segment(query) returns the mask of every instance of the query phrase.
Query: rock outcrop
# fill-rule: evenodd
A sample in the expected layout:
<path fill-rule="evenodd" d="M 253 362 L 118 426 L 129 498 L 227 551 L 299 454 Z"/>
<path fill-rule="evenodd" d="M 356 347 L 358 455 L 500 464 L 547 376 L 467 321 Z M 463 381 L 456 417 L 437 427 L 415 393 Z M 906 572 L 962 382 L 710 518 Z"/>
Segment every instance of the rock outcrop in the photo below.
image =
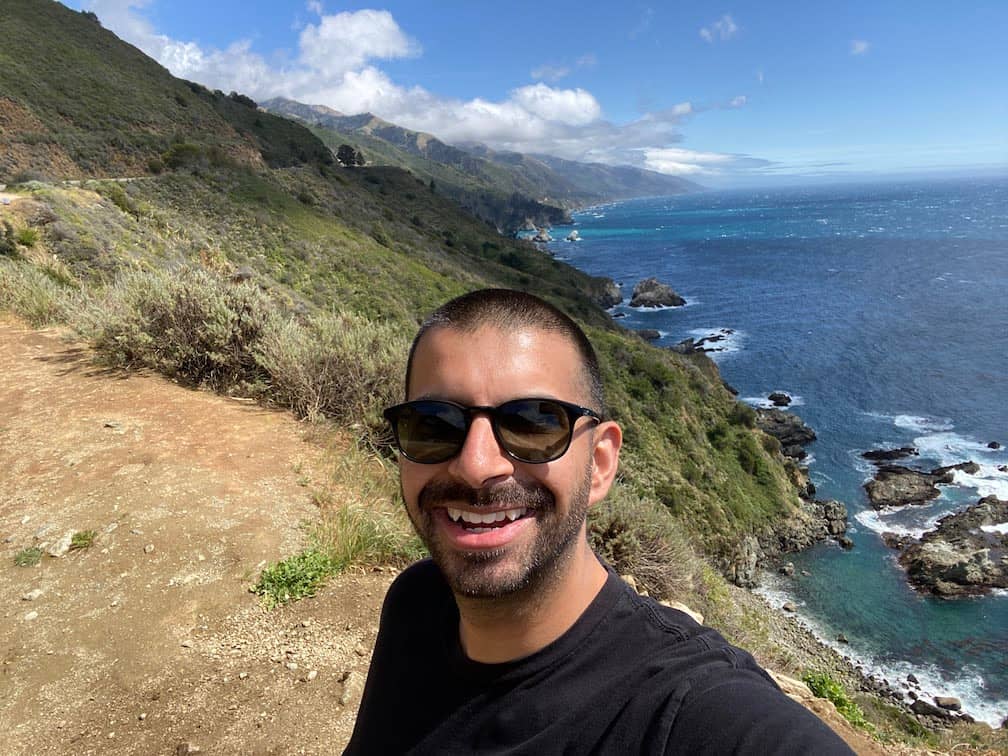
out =
<path fill-rule="evenodd" d="M 674 307 L 686 305 L 686 301 L 669 286 L 660 282 L 655 278 L 647 278 L 637 283 L 633 290 L 630 307 Z"/>
<path fill-rule="evenodd" d="M 973 462 L 966 462 L 951 466 L 940 467 L 928 472 L 913 469 L 898 465 L 881 465 L 875 477 L 864 486 L 870 501 L 876 509 L 914 504 L 919 505 L 925 504 L 941 495 L 938 484 L 951 484 L 954 479 L 954 473 L 958 470 L 972 474 L 979 470 L 979 466 Z"/>
<path fill-rule="evenodd" d="M 803 422 L 799 416 L 777 409 L 756 409 L 757 426 L 764 432 L 776 438 L 781 444 L 783 454 L 794 459 L 803 459 L 806 455 L 804 446 L 816 439 L 816 433 Z"/>
<path fill-rule="evenodd" d="M 1008 588 L 1008 534 L 995 527 L 1008 522 L 1008 502 L 989 495 L 965 510 L 942 518 L 935 529 L 924 534 L 920 541 L 905 548 L 898 559 L 906 569 L 908 578 L 915 587 L 942 596 L 954 596 L 984 593 L 993 588 Z"/>
<path fill-rule="evenodd" d="M 793 399 L 787 394 L 783 392 L 773 392 L 768 395 L 769 401 L 776 407 L 785 407 L 790 405 Z"/>
<path fill-rule="evenodd" d="M 638 335 L 643 339 L 647 341 L 653 341 L 657 340 L 661 337 L 661 333 L 655 329 L 644 328 L 637 331 Z"/>
<path fill-rule="evenodd" d="M 875 462 L 893 461 L 911 456 L 917 456 L 919 453 L 915 447 L 901 447 L 893 449 L 880 449 L 870 450 L 861 454 L 862 458 Z"/>
<path fill-rule="evenodd" d="M 547 243 L 553 241 L 551 236 L 546 228 L 540 228 L 534 237 L 532 237 L 532 241 L 538 243 Z"/>
<path fill-rule="evenodd" d="M 575 229 L 570 232 L 564 239 L 569 242 L 573 242 L 580 241 L 580 237 L 579 232 Z"/>

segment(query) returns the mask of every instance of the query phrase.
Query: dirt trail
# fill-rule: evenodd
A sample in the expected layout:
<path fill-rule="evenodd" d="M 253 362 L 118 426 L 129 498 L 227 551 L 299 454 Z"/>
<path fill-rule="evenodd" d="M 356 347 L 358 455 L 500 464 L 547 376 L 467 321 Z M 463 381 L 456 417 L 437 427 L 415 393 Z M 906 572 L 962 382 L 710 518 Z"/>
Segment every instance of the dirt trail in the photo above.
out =
<path fill-rule="evenodd" d="M 0 730 L 3 753 L 176 753 L 331 753 L 340 751 L 349 736 L 389 573 L 344 576 L 312 600 L 267 613 L 248 590 L 264 563 L 295 553 L 304 541 L 299 524 L 316 516 L 308 491 L 323 452 L 303 439 L 303 428 L 288 415 L 232 399 L 184 389 L 159 377 L 97 369 L 84 348 L 64 342 L 55 331 L 39 332 L 0 317 L 0 608 Z M 45 555 L 37 567 L 17 567 L 12 557 L 27 546 L 56 544 L 64 534 L 92 529 L 98 533 L 93 546 L 58 557 Z"/>

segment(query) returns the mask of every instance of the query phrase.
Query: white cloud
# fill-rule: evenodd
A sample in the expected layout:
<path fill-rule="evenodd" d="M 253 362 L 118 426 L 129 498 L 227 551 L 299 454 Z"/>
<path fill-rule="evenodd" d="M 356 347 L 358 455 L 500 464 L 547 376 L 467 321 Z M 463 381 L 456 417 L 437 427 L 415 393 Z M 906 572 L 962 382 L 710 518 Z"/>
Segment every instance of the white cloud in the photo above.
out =
<path fill-rule="evenodd" d="M 681 148 L 648 148 L 643 150 L 644 167 L 663 173 L 697 177 L 722 175 L 730 172 L 747 171 L 769 167 L 768 161 L 756 159 L 743 155 L 689 150 Z"/>
<path fill-rule="evenodd" d="M 744 95 L 740 95 L 735 97 L 728 102 L 728 107 L 733 108 L 739 108 L 744 107 L 747 103 L 747 97 Z"/>
<path fill-rule="evenodd" d="M 713 43 L 717 39 L 724 41 L 729 39 L 736 35 L 739 29 L 731 15 L 725 14 L 719 19 L 708 26 L 702 27 L 699 31 L 700 36 L 709 43 Z"/>
<path fill-rule="evenodd" d="M 322 4 L 319 0 L 309 0 L 306 4 L 306 8 L 311 12 L 319 16 L 325 15 Z"/>
<path fill-rule="evenodd" d="M 870 46 L 869 42 L 864 40 L 851 40 L 850 45 L 850 54 L 857 56 L 866 54 L 869 50 Z"/>
<path fill-rule="evenodd" d="M 449 143 L 482 142 L 496 149 L 554 155 L 568 159 L 611 164 L 631 164 L 673 174 L 709 174 L 714 170 L 751 169 L 763 163 L 740 155 L 718 163 L 715 153 L 696 153 L 671 147 L 681 140 L 680 125 L 703 110 L 742 107 L 747 102 L 743 95 L 724 103 L 699 107 L 685 101 L 627 123 L 615 125 L 603 118 L 602 107 L 592 93 L 582 88 L 560 88 L 541 82 L 516 88 L 499 102 L 483 98 L 464 100 L 442 97 L 419 86 L 406 87 L 394 82 L 375 62 L 418 55 L 421 47 L 400 28 L 390 12 L 371 10 L 324 15 L 320 1 L 306 4 L 319 18 L 301 29 L 297 47 L 288 57 L 267 59 L 246 40 L 237 40 L 223 49 L 203 47 L 196 43 L 177 40 L 156 32 L 140 11 L 154 0 L 92 0 L 90 5 L 104 25 L 166 66 L 173 74 L 225 91 L 235 90 L 259 100 L 282 96 L 348 113 L 370 112 L 404 127 L 429 132 Z M 594 55 L 584 55 L 573 64 L 578 67 L 596 65 Z"/>

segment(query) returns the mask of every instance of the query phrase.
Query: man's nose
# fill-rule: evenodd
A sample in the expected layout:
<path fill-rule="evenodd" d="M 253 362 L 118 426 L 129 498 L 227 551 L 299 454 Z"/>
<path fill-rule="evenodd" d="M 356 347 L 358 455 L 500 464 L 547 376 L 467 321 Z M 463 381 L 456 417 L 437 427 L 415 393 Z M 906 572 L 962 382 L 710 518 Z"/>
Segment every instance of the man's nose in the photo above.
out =
<path fill-rule="evenodd" d="M 450 462 L 449 471 L 456 477 L 475 489 L 480 488 L 497 478 L 510 476 L 514 471 L 514 463 L 501 448 L 494 435 L 490 419 L 486 414 L 478 414 L 472 421 L 464 444 L 459 453 Z"/>

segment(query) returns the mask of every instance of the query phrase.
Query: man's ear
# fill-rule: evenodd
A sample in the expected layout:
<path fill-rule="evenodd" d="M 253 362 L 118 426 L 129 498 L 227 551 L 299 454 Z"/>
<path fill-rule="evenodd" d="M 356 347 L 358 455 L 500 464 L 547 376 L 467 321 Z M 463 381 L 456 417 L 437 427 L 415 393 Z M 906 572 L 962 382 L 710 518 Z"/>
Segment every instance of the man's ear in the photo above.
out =
<path fill-rule="evenodd" d="M 620 427 L 616 422 L 608 421 L 600 424 L 594 431 L 592 469 L 589 503 L 593 505 L 602 500 L 607 494 L 615 478 L 618 469 L 619 453 L 622 442 L 622 432 Z"/>

